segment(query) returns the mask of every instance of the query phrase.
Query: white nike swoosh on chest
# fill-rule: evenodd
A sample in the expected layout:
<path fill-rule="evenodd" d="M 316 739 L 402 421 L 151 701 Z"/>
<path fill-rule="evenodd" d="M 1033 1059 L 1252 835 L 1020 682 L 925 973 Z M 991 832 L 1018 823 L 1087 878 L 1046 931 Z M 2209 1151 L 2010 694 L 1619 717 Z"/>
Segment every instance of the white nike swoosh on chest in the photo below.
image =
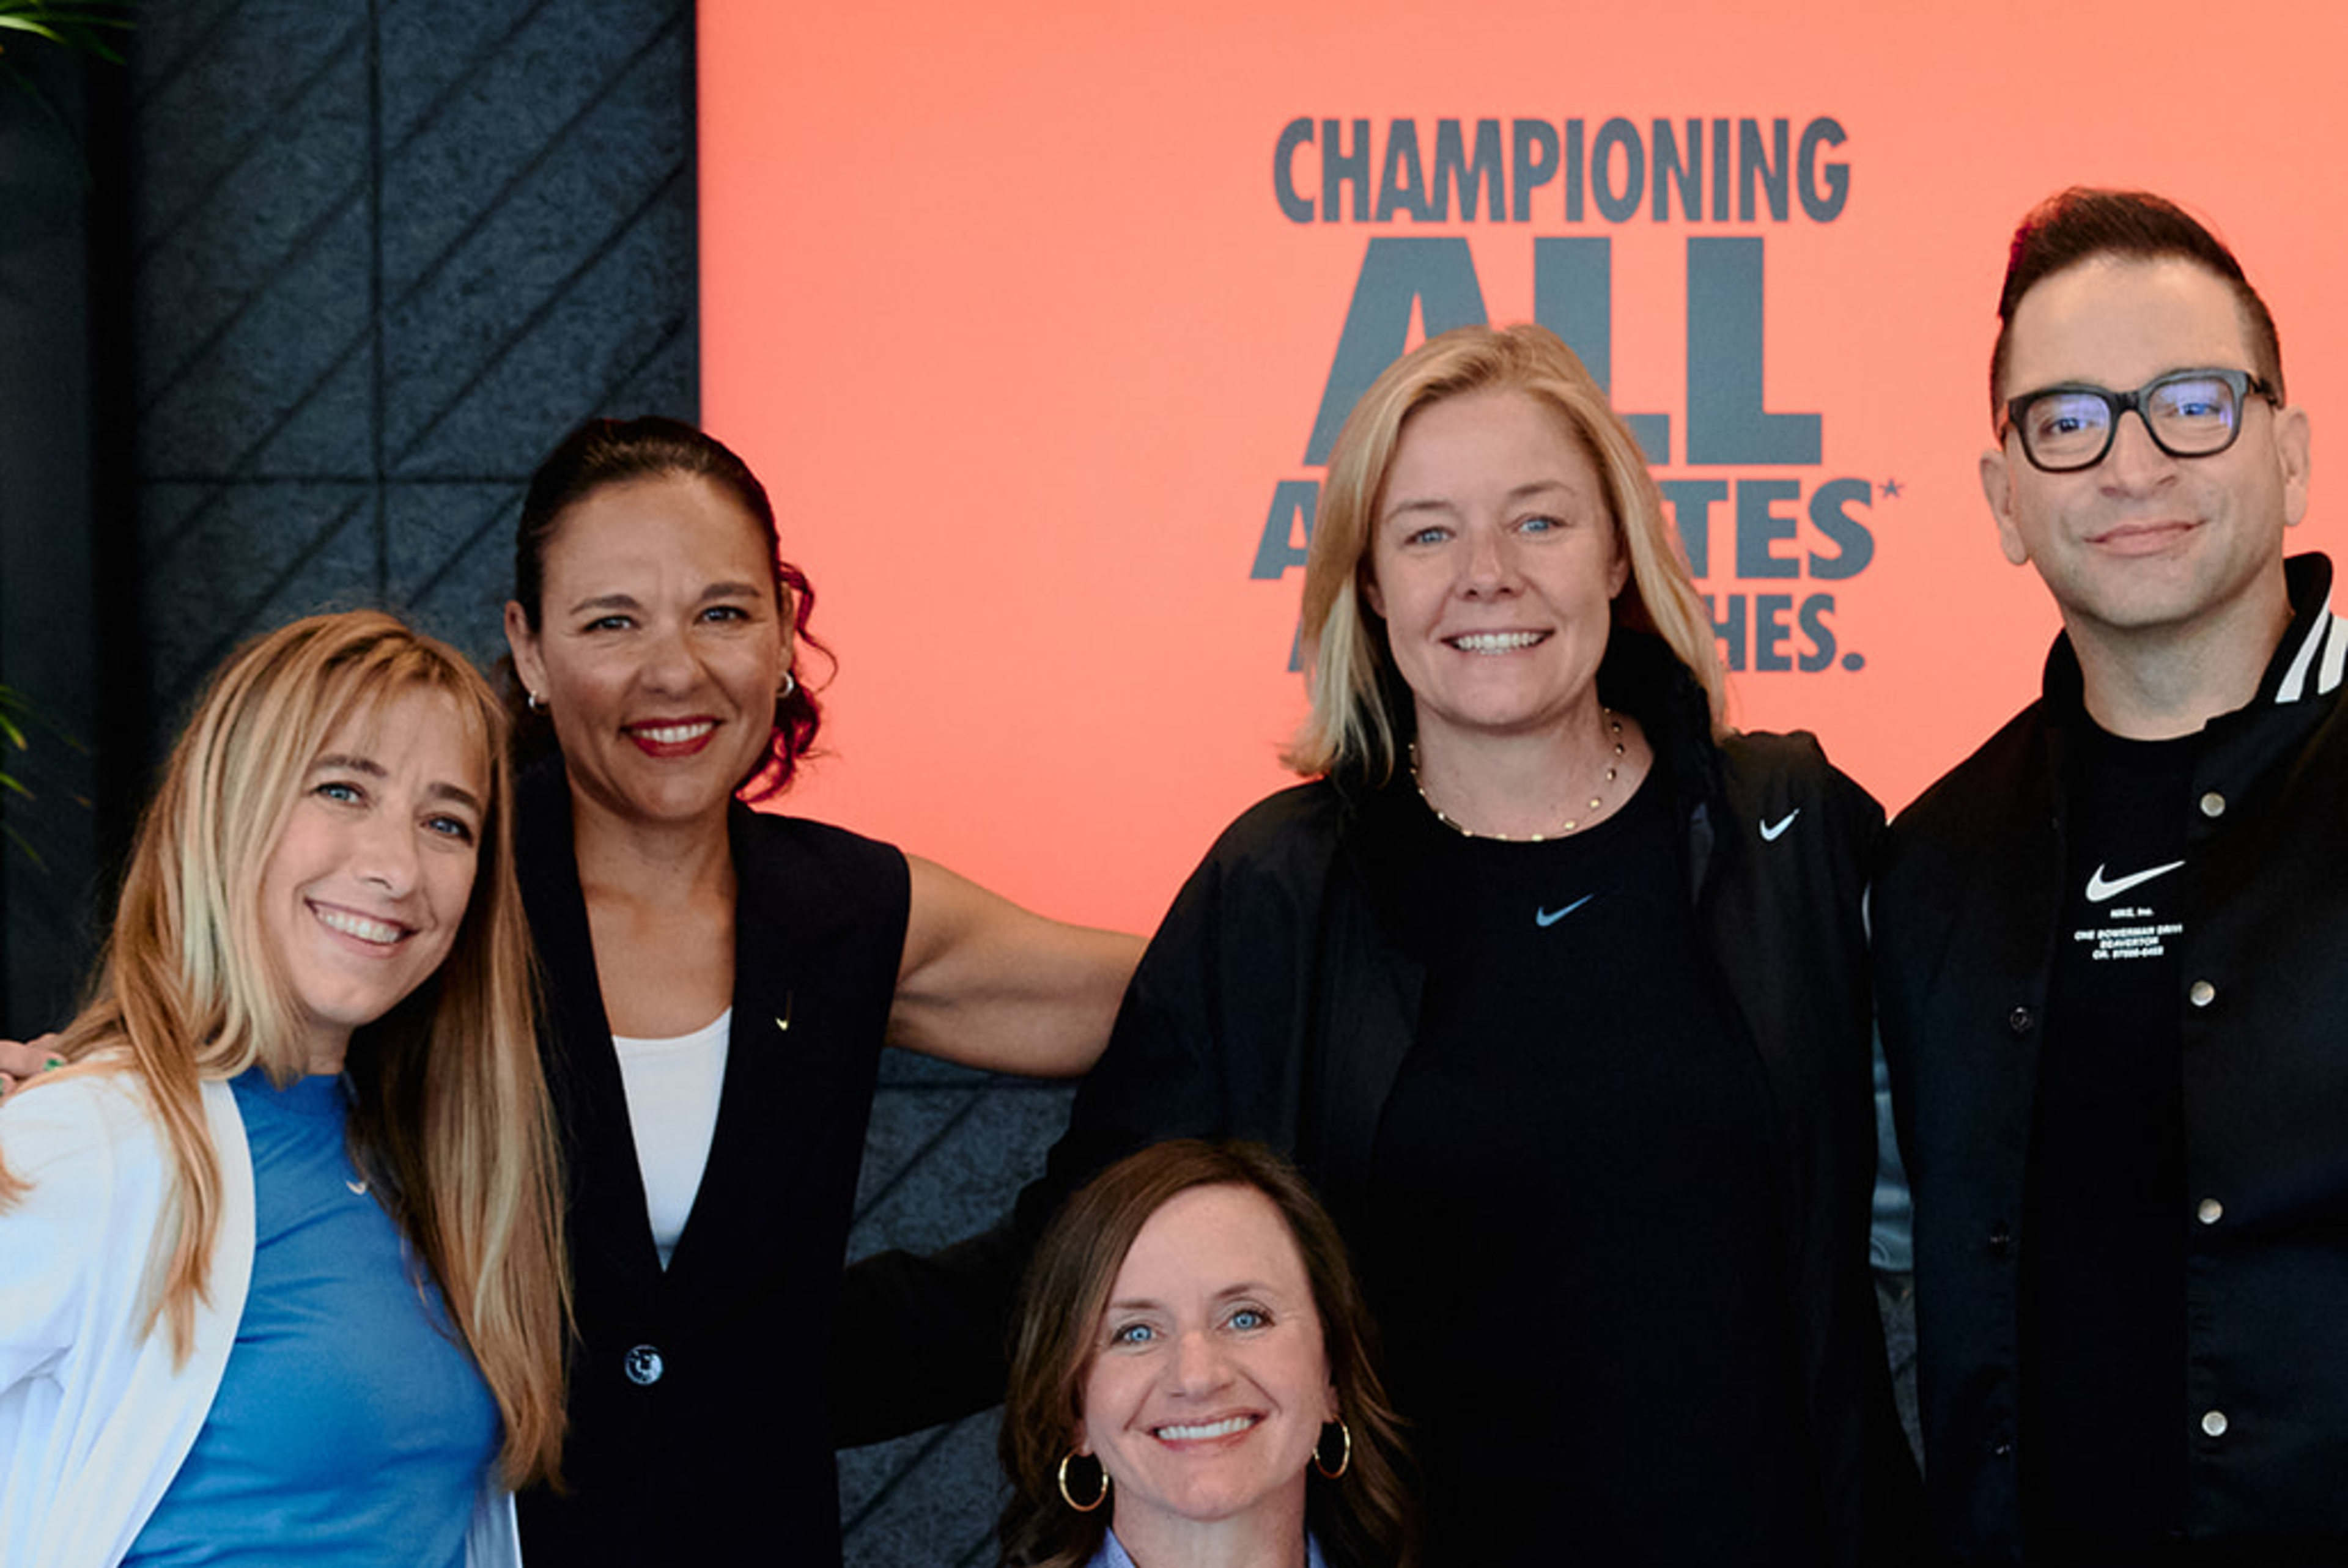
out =
<path fill-rule="evenodd" d="M 1759 828 L 1761 836 L 1765 842 L 1774 842 L 1783 835 L 1802 812 L 1798 806 L 1774 824 L 1763 821 Z"/>
<path fill-rule="evenodd" d="M 2086 898 L 2092 902 L 2100 902 L 2183 866 L 2187 862 L 2179 860 L 2112 879 L 2106 879 L 2104 866 L 2099 864 L 2088 880 L 2085 890 Z"/>

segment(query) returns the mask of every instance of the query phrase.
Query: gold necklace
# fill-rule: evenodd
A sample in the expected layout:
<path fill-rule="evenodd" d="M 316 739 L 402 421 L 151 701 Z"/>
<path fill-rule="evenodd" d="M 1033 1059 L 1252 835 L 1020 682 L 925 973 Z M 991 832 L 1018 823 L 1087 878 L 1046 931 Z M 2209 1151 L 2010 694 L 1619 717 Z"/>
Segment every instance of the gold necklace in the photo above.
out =
<path fill-rule="evenodd" d="M 1616 782 L 1625 753 L 1622 723 L 1610 708 L 1601 705 L 1609 730 L 1612 754 L 1598 789 L 1590 798 L 1582 815 L 1567 820 L 1556 832 L 1521 835 L 1482 832 L 1468 827 L 1451 817 L 1432 801 L 1424 786 L 1416 740 L 1410 742 L 1409 755 L 1412 778 L 1419 797 L 1439 823 L 1464 837 L 1514 843 L 1541 843 L 1575 833 L 1582 825 L 1583 818 L 1599 811 L 1603 804 L 1603 790 Z"/>

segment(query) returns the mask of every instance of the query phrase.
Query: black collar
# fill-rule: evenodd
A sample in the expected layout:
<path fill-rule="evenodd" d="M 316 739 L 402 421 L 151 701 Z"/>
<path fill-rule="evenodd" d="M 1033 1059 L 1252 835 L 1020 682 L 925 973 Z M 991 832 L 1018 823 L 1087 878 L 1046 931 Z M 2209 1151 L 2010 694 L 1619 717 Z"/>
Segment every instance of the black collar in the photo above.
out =
<path fill-rule="evenodd" d="M 2338 689 L 2348 668 L 2348 627 L 2331 612 L 2332 562 L 2322 553 L 2312 552 L 2290 558 L 2285 562 L 2287 596 L 2293 618 L 2271 655 L 2250 708 L 2291 704 L 2330 694 Z M 2086 722 L 2083 677 L 2068 632 L 2058 634 L 2050 651 L 2042 677 L 2042 699 L 2050 723 L 2070 729 Z"/>

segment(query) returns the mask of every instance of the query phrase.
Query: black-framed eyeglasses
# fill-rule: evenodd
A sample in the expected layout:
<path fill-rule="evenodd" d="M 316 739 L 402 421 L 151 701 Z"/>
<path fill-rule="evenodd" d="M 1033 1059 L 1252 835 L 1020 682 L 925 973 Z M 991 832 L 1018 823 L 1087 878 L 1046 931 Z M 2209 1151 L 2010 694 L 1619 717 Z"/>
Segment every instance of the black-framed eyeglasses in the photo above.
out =
<path fill-rule="evenodd" d="M 2107 455 L 2114 442 L 2120 415 L 2137 410 L 2155 445 L 2167 455 L 2181 458 L 2212 456 L 2227 450 L 2239 437 L 2246 399 L 2253 394 L 2277 402 L 2269 384 L 2247 371 L 2209 368 L 2168 372 L 2132 392 L 2118 393 L 2085 384 L 2064 384 L 2026 394 L 2009 401 L 2000 441 L 2008 430 L 2020 432 L 2024 454 L 2034 466 L 2048 473 L 2074 472 L 2095 466 Z"/>

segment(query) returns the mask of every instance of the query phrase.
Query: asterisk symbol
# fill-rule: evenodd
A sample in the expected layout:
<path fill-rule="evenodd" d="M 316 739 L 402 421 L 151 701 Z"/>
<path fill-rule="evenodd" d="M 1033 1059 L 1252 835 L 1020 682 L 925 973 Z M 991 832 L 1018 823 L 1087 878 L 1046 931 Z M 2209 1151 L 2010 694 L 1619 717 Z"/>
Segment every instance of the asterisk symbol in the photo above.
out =
<path fill-rule="evenodd" d="M 1900 483 L 1894 477 L 1882 482 L 1879 488 L 1880 498 L 1887 499 L 1899 498 L 1902 492 Z"/>

